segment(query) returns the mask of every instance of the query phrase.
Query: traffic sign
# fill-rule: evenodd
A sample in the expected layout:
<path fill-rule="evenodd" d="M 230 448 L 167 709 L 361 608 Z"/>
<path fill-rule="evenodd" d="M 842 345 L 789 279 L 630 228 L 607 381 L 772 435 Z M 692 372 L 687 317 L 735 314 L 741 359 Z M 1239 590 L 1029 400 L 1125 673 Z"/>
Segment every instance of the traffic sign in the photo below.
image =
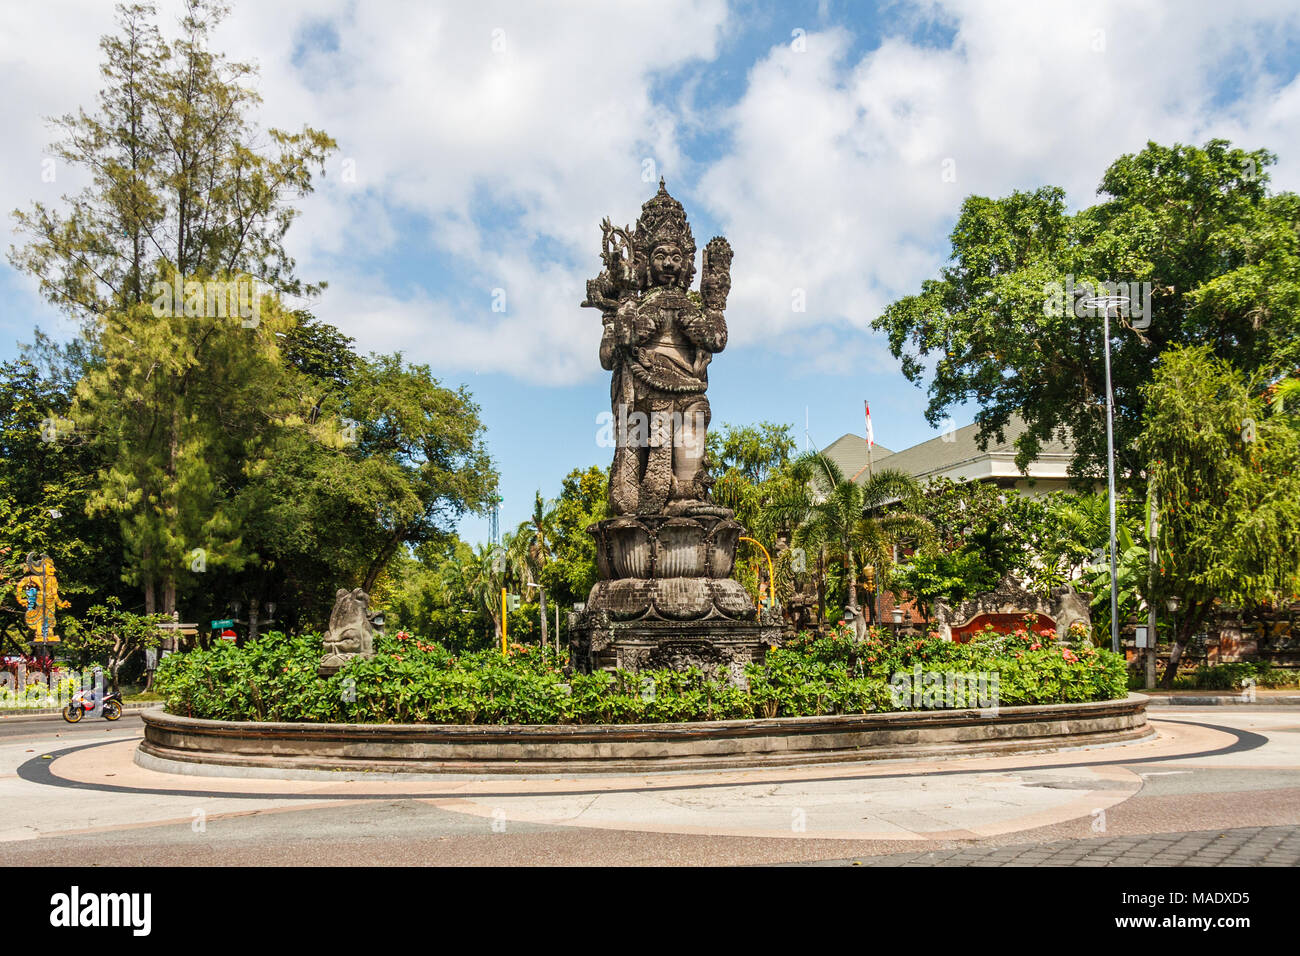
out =
<path fill-rule="evenodd" d="M 211 623 L 211 628 L 216 629 L 225 628 L 233 626 L 235 622 L 231 619 L 222 619 L 220 620 L 213 620 Z"/>

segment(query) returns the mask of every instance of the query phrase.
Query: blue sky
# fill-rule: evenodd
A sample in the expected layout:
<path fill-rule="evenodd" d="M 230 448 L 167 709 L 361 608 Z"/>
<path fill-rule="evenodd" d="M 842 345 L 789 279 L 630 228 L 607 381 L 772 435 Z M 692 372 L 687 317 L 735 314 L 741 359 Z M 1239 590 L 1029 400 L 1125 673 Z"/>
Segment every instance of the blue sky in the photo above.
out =
<path fill-rule="evenodd" d="M 596 358 L 600 317 L 579 307 L 584 281 L 599 270 L 599 220 L 631 223 L 662 174 L 689 214 L 698 245 L 723 233 L 735 248 L 729 346 L 710 366 L 714 423 L 790 423 L 802 443 L 806 408 L 817 446 L 862 429 L 862 400 L 871 401 L 877 442 L 898 449 L 932 437 L 923 392 L 905 381 L 869 321 L 938 270 L 948 254 L 947 237 L 964 196 L 1060 184 L 1074 206 L 1089 204 L 1107 163 L 1150 140 L 1200 143 L 1216 135 L 1279 153 L 1273 188 L 1300 189 L 1300 14 L 1293 3 L 796 3 L 665 0 L 658 3 L 444 4 L 291 0 L 274 6 L 244 1 L 222 27 L 216 42 L 234 58 L 257 60 L 266 126 L 325 128 L 341 145 L 289 237 L 303 278 L 330 282 L 312 311 L 355 337 L 361 351 L 400 351 L 450 385 L 467 384 L 481 407 L 489 445 L 502 473 L 502 526 L 509 529 L 529 512 L 535 490 L 551 498 L 570 468 L 607 464 L 610 451 L 596 445 L 597 415 L 608 409 L 608 380 Z M 0 10 L 0 74 L 10 95 L 0 107 L 9 134 L 0 149 L 0 203 L 8 211 L 76 189 L 77 172 L 62 169 L 52 184 L 40 176 L 49 135 L 40 118 L 90 104 L 98 87 L 98 36 L 113 29 L 108 4 L 88 0 Z M 68 335 L 67 325 L 8 264 L 0 266 L 0 355 L 10 357 L 35 326 Z M 486 536 L 486 519 L 470 517 L 461 530 L 471 541 Z M 505 293 L 505 312 L 491 311 L 496 289 Z"/>

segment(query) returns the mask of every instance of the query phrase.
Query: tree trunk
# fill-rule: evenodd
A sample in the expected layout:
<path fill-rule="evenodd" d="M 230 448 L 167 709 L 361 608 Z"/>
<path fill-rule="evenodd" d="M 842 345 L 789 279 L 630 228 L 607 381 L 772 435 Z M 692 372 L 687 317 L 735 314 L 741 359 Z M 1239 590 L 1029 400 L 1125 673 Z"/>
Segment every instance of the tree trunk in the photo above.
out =
<path fill-rule="evenodd" d="M 818 554 L 817 588 L 818 606 L 818 627 L 824 626 L 826 622 L 825 595 L 825 548 L 820 548 Z"/>
<path fill-rule="evenodd" d="M 145 610 L 146 616 L 156 613 L 157 607 L 155 581 L 153 573 L 145 573 L 143 586 Z M 143 555 L 143 560 L 147 567 L 151 559 L 151 549 L 145 547 Z"/>
<path fill-rule="evenodd" d="M 1160 684 L 1163 689 L 1169 690 L 1173 689 L 1174 680 L 1176 675 L 1184 644 L 1184 639 L 1181 633 L 1176 635 L 1171 648 L 1170 658 Z"/>
<path fill-rule="evenodd" d="M 1172 690 L 1181 657 L 1186 647 L 1206 617 L 1212 605 L 1207 603 L 1189 610 L 1177 627 L 1169 661 L 1160 684 L 1163 689 Z"/>

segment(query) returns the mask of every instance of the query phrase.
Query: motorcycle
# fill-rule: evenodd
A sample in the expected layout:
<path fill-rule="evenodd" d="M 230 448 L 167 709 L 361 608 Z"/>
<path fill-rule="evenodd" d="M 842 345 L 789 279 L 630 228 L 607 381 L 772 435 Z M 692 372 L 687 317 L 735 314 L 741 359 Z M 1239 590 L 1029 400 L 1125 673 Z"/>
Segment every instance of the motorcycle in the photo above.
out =
<path fill-rule="evenodd" d="M 93 690 L 78 691 L 62 713 L 63 718 L 70 723 L 76 723 L 80 721 L 85 713 L 93 711 L 96 707 L 95 694 Z M 104 696 L 102 703 L 102 713 L 105 719 L 113 722 L 122 716 L 122 703 L 120 691 L 109 691 Z"/>

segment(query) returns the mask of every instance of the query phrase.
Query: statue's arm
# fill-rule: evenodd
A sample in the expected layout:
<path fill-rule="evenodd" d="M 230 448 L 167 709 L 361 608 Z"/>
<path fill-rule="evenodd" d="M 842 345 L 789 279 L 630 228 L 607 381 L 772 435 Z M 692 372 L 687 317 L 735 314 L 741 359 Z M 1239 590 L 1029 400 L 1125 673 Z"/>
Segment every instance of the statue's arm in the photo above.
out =
<path fill-rule="evenodd" d="M 599 353 L 600 362 L 603 369 L 612 371 L 616 364 L 616 344 L 612 316 L 604 321 Z"/>
<path fill-rule="evenodd" d="M 700 291 L 702 309 L 689 317 L 683 322 L 683 331 L 696 347 L 712 353 L 721 352 L 727 343 L 727 329 L 724 314 L 731 284 L 730 271 L 733 253 L 725 238 L 715 237 L 704 247 Z"/>
<path fill-rule="evenodd" d="M 709 353 L 716 353 L 723 350 L 727 342 L 728 334 L 723 311 L 706 307 L 683 318 L 681 325 L 683 332 L 690 342 L 698 348 Z"/>

